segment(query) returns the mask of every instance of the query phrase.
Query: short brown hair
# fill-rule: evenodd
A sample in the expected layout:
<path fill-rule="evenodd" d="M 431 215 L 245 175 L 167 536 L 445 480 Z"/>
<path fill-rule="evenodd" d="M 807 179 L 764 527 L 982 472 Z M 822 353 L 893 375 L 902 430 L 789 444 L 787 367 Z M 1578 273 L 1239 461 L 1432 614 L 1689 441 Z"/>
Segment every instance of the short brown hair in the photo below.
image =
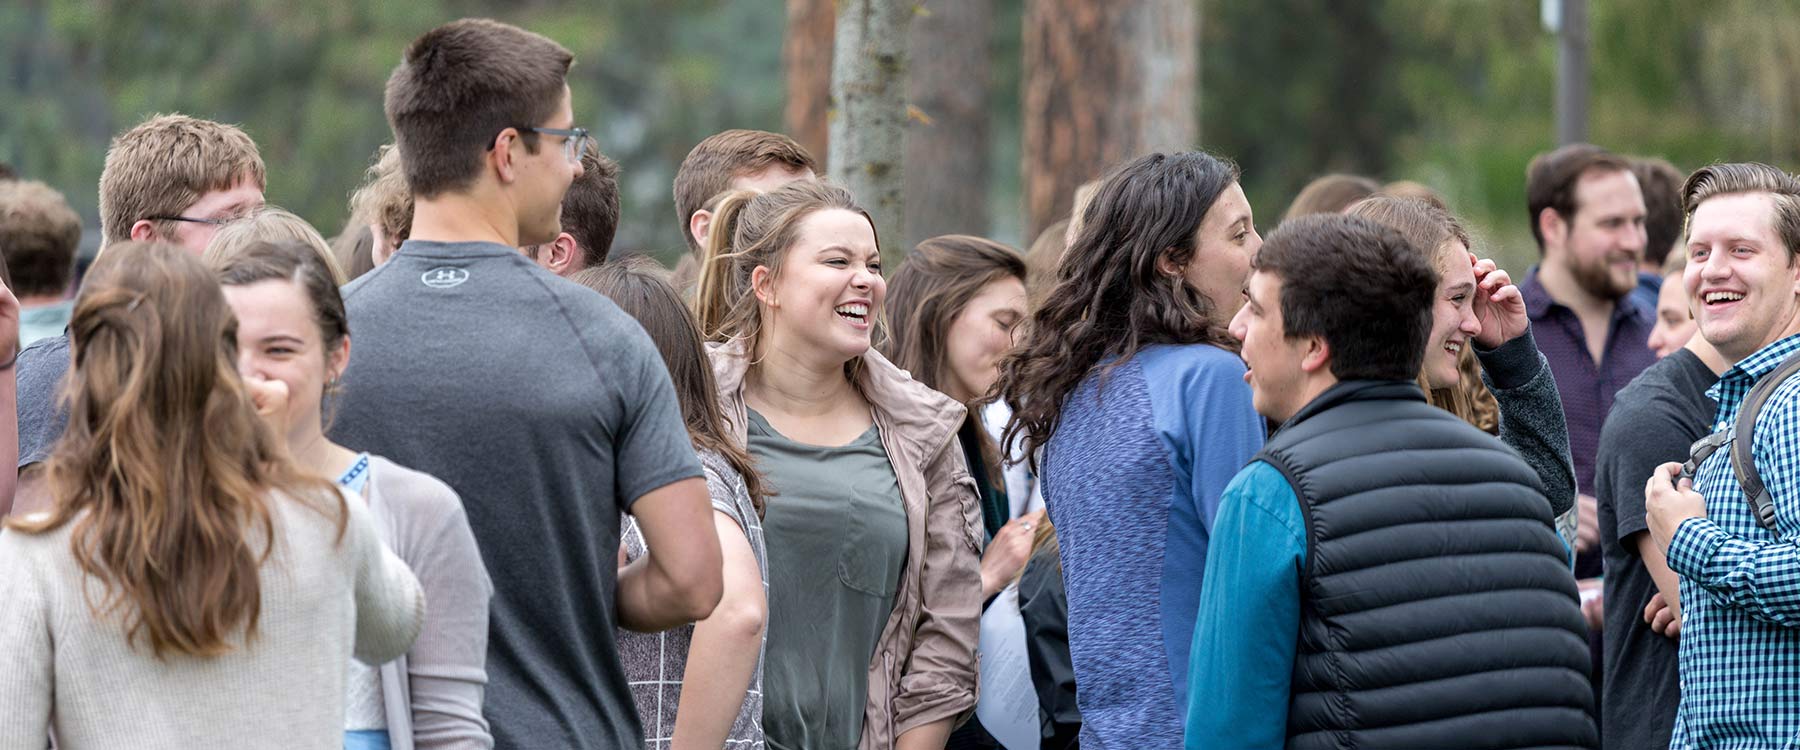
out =
<path fill-rule="evenodd" d="M 572 182 L 565 194 L 561 207 L 561 222 L 563 229 L 574 237 L 582 255 L 576 268 L 596 266 L 607 262 L 620 220 L 620 197 L 617 179 L 619 171 L 619 165 L 591 145 L 582 154 L 583 175 Z"/>
<path fill-rule="evenodd" d="M 735 129 L 715 134 L 698 143 L 685 157 L 676 174 L 673 191 L 679 225 L 690 252 L 699 253 L 700 248 L 688 228 L 691 216 L 730 187 L 731 180 L 779 165 L 793 171 L 805 170 L 818 171 L 817 163 L 805 148 L 788 136 L 767 131 Z"/>
<path fill-rule="evenodd" d="M 138 221 L 152 216 L 180 214 L 210 192 L 228 189 L 246 179 L 262 189 L 266 181 L 264 164 L 254 142 L 238 127 L 176 114 L 158 114 L 114 139 L 106 155 L 98 193 L 103 247 L 112 242 L 130 240 L 131 228 Z"/>
<path fill-rule="evenodd" d="M 68 287 L 81 234 L 81 218 L 67 203 L 63 195 L 40 181 L 0 181 L 0 252 L 10 273 L 13 290 L 21 296 L 60 295 Z"/>
<path fill-rule="evenodd" d="M 1645 230 L 1647 243 L 1644 256 L 1647 262 L 1659 266 L 1682 237 L 1685 217 L 1683 212 L 1681 190 L 1685 176 L 1667 161 L 1659 158 L 1638 157 L 1631 160 L 1632 168 L 1640 187 L 1646 208 Z"/>
<path fill-rule="evenodd" d="M 1630 172 L 1631 166 L 1627 160 L 1597 146 L 1582 143 L 1567 145 L 1534 157 L 1528 166 L 1526 191 L 1531 232 L 1541 252 L 1544 248 L 1544 238 L 1538 221 L 1542 211 L 1547 208 L 1553 209 L 1566 220 L 1572 221 L 1578 209 L 1575 203 L 1575 187 L 1582 177 L 1591 172 Z"/>
<path fill-rule="evenodd" d="M 503 129 L 536 126 L 553 116 L 560 105 L 573 56 L 566 48 L 543 36 L 489 19 L 460 19 L 432 29 L 411 43 L 387 82 L 383 105 L 403 160 L 406 179 L 416 197 L 429 198 L 468 186 L 480 172 L 480 157 Z M 533 153 L 537 144 L 534 133 L 521 133 L 521 139 Z"/>
<path fill-rule="evenodd" d="M 1715 164 L 1702 168 L 1690 175 L 1682 189 L 1685 218 L 1690 221 L 1695 210 L 1706 200 L 1721 195 L 1749 193 L 1765 193 L 1770 195 L 1774 204 L 1773 228 L 1784 245 L 1791 264 L 1800 249 L 1800 179 L 1762 162 Z"/>
<path fill-rule="evenodd" d="M 1340 213 L 1354 204 L 1380 191 L 1381 185 L 1368 177 L 1351 174 L 1333 173 L 1316 178 L 1307 184 L 1297 195 L 1283 216 L 1283 221 L 1307 215 Z"/>

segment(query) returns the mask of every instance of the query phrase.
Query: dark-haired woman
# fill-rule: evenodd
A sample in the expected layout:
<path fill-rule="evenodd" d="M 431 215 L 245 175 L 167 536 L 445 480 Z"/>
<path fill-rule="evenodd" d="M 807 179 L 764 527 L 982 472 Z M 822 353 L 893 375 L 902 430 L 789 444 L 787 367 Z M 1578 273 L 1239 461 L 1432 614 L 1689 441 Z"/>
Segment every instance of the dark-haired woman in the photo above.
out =
<path fill-rule="evenodd" d="M 352 656 L 376 665 L 404 654 L 420 630 L 426 604 L 417 580 L 381 542 L 370 512 L 327 481 L 313 478 L 287 461 L 277 434 L 263 419 L 282 412 L 288 393 L 280 381 L 242 380 L 233 361 L 234 319 L 211 272 L 180 247 L 128 242 L 108 249 L 92 271 L 72 313 L 69 424 L 47 467 L 53 509 L 10 520 L 0 540 L 0 748 L 40 748 L 52 728 L 60 748 L 333 747 L 343 743 L 344 666 Z"/>
<path fill-rule="evenodd" d="M 1084 225 L 1059 265 L 1055 285 L 1034 314 L 1020 350 L 1003 364 L 998 390 L 1014 410 L 1004 443 L 1019 441 L 1036 460 L 1045 500 L 1058 535 L 1069 609 L 1069 639 L 1079 691 L 1082 745 L 1170 749 L 1182 746 L 1187 661 L 1212 520 L 1224 485 L 1262 445 L 1265 426 L 1252 407 L 1244 369 L 1226 328 L 1241 302 L 1251 256 L 1262 244 L 1234 164 L 1203 152 L 1142 156 L 1106 176 L 1087 209 Z"/>
<path fill-rule="evenodd" d="M 237 319 L 238 368 L 243 377 L 281 382 L 288 392 L 287 407 L 274 416 L 295 461 L 315 475 L 331 479 L 372 512 L 383 541 L 416 573 L 430 606 L 419 638 L 404 656 L 377 667 L 351 662 L 348 667 L 344 724 L 346 750 L 397 750 L 486 747 L 493 743 L 482 712 L 491 584 L 458 495 L 442 481 L 377 455 L 349 450 L 325 438 L 322 406 L 350 359 L 348 322 L 328 248 L 309 227 L 291 214 L 312 240 L 256 241 L 253 235 L 211 245 L 208 254 Z M 219 236 L 235 230 L 254 229 L 254 225 L 228 227 Z"/>
<path fill-rule="evenodd" d="M 579 272 L 571 279 L 607 296 L 641 324 L 657 348 L 673 380 L 683 417 L 704 470 L 722 555 L 723 596 L 711 615 L 696 623 L 653 634 L 621 631 L 617 642 L 649 748 L 727 748 L 745 750 L 764 747 L 762 685 L 762 662 L 766 637 L 768 575 L 761 515 L 765 492 L 747 452 L 731 440 L 698 329 L 678 293 L 662 276 L 662 267 L 630 258 Z M 643 533 L 629 516 L 620 535 L 627 562 L 642 556 L 646 549 Z"/>
<path fill-rule="evenodd" d="M 1054 545 L 1054 532 L 1041 510 L 1027 510 L 1030 498 L 1010 498 L 999 449 L 979 417 L 979 400 L 988 396 L 999 374 L 999 362 L 1012 351 L 1026 313 L 1026 262 L 1018 251 L 994 241 L 966 235 L 947 235 L 920 242 L 891 281 L 886 306 L 890 334 L 881 351 L 920 382 L 969 406 L 970 412 L 958 434 L 971 472 L 979 487 L 987 543 L 980 561 L 984 602 L 1004 597 L 1004 608 L 984 613 L 984 622 L 1016 607 L 1015 620 L 1025 626 L 1028 663 L 1018 661 L 1015 675 L 995 675 L 999 662 L 983 663 L 983 684 L 1031 684 L 1038 695 L 1042 724 L 1034 720 L 1030 728 L 1043 748 L 1060 748 L 1072 743 L 1080 725 L 1072 673 L 1066 667 L 1069 661 L 1065 600 Z M 979 720 L 970 720 L 951 737 L 950 748 L 990 748 L 999 746 Z M 984 634 L 983 650 L 994 647 Z"/>
<path fill-rule="evenodd" d="M 873 223 L 843 187 L 803 180 L 767 193 L 736 192 L 721 200 L 704 254 L 697 304 L 700 329 L 715 342 L 709 350 L 725 416 L 772 488 L 766 516 L 770 579 L 769 634 L 764 697 L 764 726 L 769 747 L 941 750 L 952 728 L 975 706 L 975 651 L 981 598 L 978 553 L 982 533 L 980 515 L 957 435 L 966 407 L 912 379 L 870 346 L 886 291 Z"/>

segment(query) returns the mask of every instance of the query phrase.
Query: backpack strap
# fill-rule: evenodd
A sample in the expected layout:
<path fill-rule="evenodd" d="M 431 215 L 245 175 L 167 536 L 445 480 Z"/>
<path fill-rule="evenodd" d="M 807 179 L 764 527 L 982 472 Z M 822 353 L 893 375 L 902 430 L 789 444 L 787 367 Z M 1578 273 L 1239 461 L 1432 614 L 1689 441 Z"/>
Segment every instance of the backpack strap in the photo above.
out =
<path fill-rule="evenodd" d="M 1773 498 L 1764 485 L 1754 465 L 1751 451 L 1756 420 L 1760 411 L 1779 385 L 1800 370 L 1800 352 L 1783 360 L 1777 368 L 1760 378 L 1750 391 L 1739 411 L 1733 431 L 1730 453 L 1735 474 L 1759 525 L 1773 532 L 1776 528 Z"/>

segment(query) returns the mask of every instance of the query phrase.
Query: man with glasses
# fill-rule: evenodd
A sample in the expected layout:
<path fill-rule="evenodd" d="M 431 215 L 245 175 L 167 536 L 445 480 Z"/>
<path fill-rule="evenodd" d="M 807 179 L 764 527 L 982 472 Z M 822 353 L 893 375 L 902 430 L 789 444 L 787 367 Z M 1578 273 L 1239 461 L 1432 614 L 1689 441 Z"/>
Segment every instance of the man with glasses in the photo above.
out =
<path fill-rule="evenodd" d="M 550 242 L 520 247 L 527 257 L 553 273 L 567 278 L 587 268 L 606 263 L 620 219 L 620 199 L 617 180 L 618 164 L 594 148 L 592 138 L 587 138 L 581 157 L 582 172 L 571 184 L 562 201 L 560 215 L 562 231 Z"/>
<path fill-rule="evenodd" d="M 176 114 L 154 116 L 116 138 L 106 154 L 99 189 L 99 210 L 102 224 L 101 253 L 114 243 L 130 241 L 160 241 L 176 244 L 197 255 L 203 253 L 219 225 L 249 213 L 264 204 L 265 168 L 255 143 L 238 127 Z M 48 500 L 39 469 L 66 425 L 67 415 L 55 407 L 57 393 L 71 360 L 66 334 L 40 340 L 18 353 L 17 394 L 20 480 L 16 494 L 18 512 L 44 507 Z"/>
<path fill-rule="evenodd" d="M 541 269 L 517 249 L 558 238 L 563 194 L 581 174 L 587 132 L 574 126 L 567 78 L 569 51 L 542 36 L 490 20 L 461 20 L 431 30 L 410 44 L 386 86 L 385 108 L 415 204 L 410 236 L 388 262 L 352 282 L 343 291 L 355 352 L 343 378 L 332 439 L 438 476 L 459 492 L 494 585 L 491 613 L 465 612 L 454 616 L 489 617 L 485 711 L 496 747 L 642 748 L 644 739 L 614 638 L 617 625 L 652 632 L 707 617 L 720 598 L 722 564 L 705 484 L 662 359 L 641 327 L 604 296 Z M 625 568 L 618 567 L 621 514 L 633 513 L 651 551 Z"/>
<path fill-rule="evenodd" d="M 1800 499 L 1800 378 L 1783 378 L 1782 366 L 1800 353 L 1800 179 L 1764 164 L 1742 163 L 1706 166 L 1689 177 L 1682 193 L 1688 217 L 1687 266 L 1682 279 L 1701 334 L 1731 365 L 1708 392 L 1719 404 L 1711 424 L 1723 435 L 1697 447 L 1691 480 L 1674 461 L 1659 466 L 1645 484 L 1648 534 L 1680 580 L 1679 707 L 1675 714 L 1671 748 L 1785 748 L 1800 734 L 1800 715 L 1795 699 L 1800 677 Z M 1747 438 L 1736 429 L 1748 402 L 1765 377 L 1776 385 L 1755 415 Z M 1765 493 L 1739 483 L 1754 474 Z"/>

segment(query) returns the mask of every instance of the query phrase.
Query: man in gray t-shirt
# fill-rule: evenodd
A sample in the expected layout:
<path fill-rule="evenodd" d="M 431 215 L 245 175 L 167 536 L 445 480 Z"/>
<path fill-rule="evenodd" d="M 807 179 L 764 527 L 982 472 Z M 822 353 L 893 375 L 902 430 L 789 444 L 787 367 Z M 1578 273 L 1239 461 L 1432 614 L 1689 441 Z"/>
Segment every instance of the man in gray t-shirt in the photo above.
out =
<path fill-rule="evenodd" d="M 708 616 L 721 594 L 721 561 L 706 487 L 663 362 L 643 329 L 605 297 L 540 269 L 516 249 L 555 238 L 562 193 L 580 172 L 586 132 L 575 128 L 566 81 L 569 53 L 544 37 L 491 20 L 462 20 L 431 30 L 410 45 L 386 88 L 386 107 L 416 203 L 410 238 L 386 263 L 344 288 L 353 348 L 330 434 L 334 440 L 439 477 L 459 492 L 493 584 L 484 711 L 499 748 L 639 748 L 644 742 L 615 644 L 616 626 L 655 631 Z M 631 511 L 652 551 L 623 569 L 618 560 L 621 513 Z"/>

